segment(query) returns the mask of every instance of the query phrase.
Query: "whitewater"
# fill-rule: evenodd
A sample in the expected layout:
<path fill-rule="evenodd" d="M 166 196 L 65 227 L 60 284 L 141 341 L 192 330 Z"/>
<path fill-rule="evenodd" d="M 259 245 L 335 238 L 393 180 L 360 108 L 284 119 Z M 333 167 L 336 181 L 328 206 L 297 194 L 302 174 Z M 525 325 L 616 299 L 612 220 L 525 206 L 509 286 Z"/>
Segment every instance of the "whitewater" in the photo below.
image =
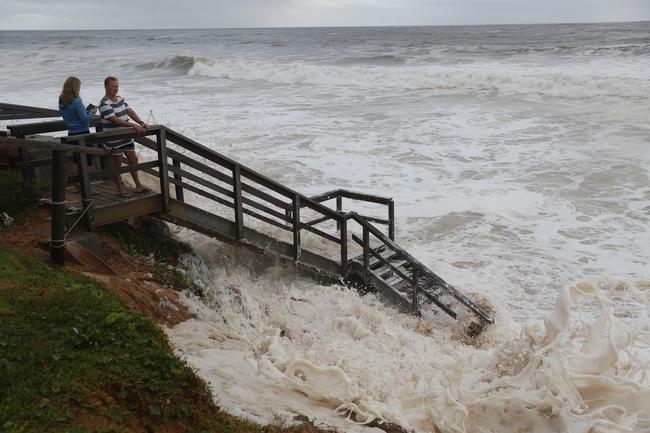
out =
<path fill-rule="evenodd" d="M 650 22 L 580 25 L 357 28 L 19 32 L 0 32 L 1 71 L 0 101 L 53 108 L 64 79 L 71 74 L 81 78 L 83 102 L 99 103 L 106 74 L 120 77 L 121 93 L 144 120 L 166 125 L 308 196 L 339 188 L 392 197 L 396 204 L 396 242 L 471 298 L 491 305 L 497 320 L 477 341 L 466 339 L 464 316 L 457 322 L 440 314 L 417 318 L 401 314 L 370 293 L 364 296 L 343 285 L 320 285 L 287 265 L 173 226 L 174 235 L 191 244 L 197 254 L 182 258 L 182 268 L 206 289 L 204 297 L 182 295 L 195 318 L 166 331 L 178 353 L 209 383 L 221 408 L 263 423 L 288 423 L 305 418 L 349 432 L 369 432 L 389 423 L 419 432 L 650 432 L 650 232 L 650 74 Z M 346 210 L 376 211 L 361 203 L 345 202 Z M 324 248 L 306 235 L 305 248 Z M 186 195 L 189 201 L 204 206 L 198 198 Z M 139 148 L 144 159 L 154 155 Z"/>

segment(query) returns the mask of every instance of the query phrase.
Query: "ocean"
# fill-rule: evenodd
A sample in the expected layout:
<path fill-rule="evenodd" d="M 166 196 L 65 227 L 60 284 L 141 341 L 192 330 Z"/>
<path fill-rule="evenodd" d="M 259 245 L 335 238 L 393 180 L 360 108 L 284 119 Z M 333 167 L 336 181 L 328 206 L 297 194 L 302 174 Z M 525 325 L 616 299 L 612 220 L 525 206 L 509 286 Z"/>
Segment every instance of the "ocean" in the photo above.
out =
<path fill-rule="evenodd" d="M 63 81 L 71 74 L 81 78 L 83 102 L 99 104 L 107 74 L 120 78 L 120 92 L 144 120 L 168 126 L 307 195 L 339 188 L 392 197 L 396 203 L 396 242 L 470 297 L 488 302 L 496 313 L 496 322 L 475 346 L 464 343 L 460 326 L 440 316 L 417 319 L 400 314 L 371 295 L 363 296 L 342 286 L 321 286 L 272 260 L 241 251 L 177 227 L 174 235 L 192 244 L 200 258 L 187 257 L 183 266 L 208 289 L 205 298 L 184 297 L 198 317 L 167 331 L 178 352 L 210 383 L 223 409 L 264 423 L 285 423 L 300 414 L 345 431 L 370 431 L 363 421 L 384 420 L 418 432 L 541 432 L 650 431 L 650 102 L 650 22 L 628 23 L 488 26 L 0 32 L 0 102 L 55 108 Z M 143 159 L 154 156 L 141 148 Z"/>

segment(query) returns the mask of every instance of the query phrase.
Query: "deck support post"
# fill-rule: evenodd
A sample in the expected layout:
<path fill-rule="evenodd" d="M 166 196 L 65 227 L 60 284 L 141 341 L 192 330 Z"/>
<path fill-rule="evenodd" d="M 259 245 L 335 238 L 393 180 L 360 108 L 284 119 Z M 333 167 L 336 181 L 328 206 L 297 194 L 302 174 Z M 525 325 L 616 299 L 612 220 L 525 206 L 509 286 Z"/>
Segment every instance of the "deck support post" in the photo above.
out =
<path fill-rule="evenodd" d="M 176 199 L 183 202 L 184 198 L 183 188 L 181 185 L 182 180 L 182 176 L 179 172 L 181 168 L 181 162 L 176 159 L 172 159 L 172 164 L 175 169 L 174 174 L 174 179 L 178 182 L 175 186 L 175 195 Z"/>
<path fill-rule="evenodd" d="M 59 150 L 52 150 L 52 193 L 51 204 L 52 208 L 51 229 L 51 239 L 50 243 L 51 251 L 51 258 L 54 263 L 58 265 L 64 265 L 65 261 L 65 195 L 66 171 L 66 152 Z"/>
<path fill-rule="evenodd" d="M 344 279 L 347 274 L 348 251 L 347 248 L 347 224 L 348 220 L 344 218 L 339 219 L 341 220 L 337 220 L 337 224 L 340 228 L 341 250 L 341 275 Z"/>
<path fill-rule="evenodd" d="M 395 208 L 394 201 L 391 199 L 388 204 L 388 218 L 389 224 L 388 228 L 389 234 L 389 239 L 394 241 L 395 239 L 395 217 L 394 212 Z"/>
<path fill-rule="evenodd" d="M 295 194 L 292 199 L 293 215 L 293 256 L 296 261 L 300 260 L 301 254 L 300 226 L 300 196 L 297 194 Z"/>
<path fill-rule="evenodd" d="M 92 231 L 95 230 L 95 225 L 93 215 L 93 204 L 87 160 L 87 154 L 78 153 L 79 163 L 79 172 L 82 210 L 87 228 Z M 85 140 L 81 140 L 78 145 L 85 148 Z"/>
<path fill-rule="evenodd" d="M 167 161 L 166 140 L 166 131 L 164 127 L 161 126 L 157 134 L 158 148 L 159 171 L 161 198 L 161 210 L 163 213 L 167 213 L 170 201 L 169 182 Z"/>
<path fill-rule="evenodd" d="M 411 299 L 412 307 L 412 314 L 419 315 L 418 293 L 419 275 L 419 268 L 414 266 L 412 276 L 413 280 L 412 287 L 412 301 Z"/>
<path fill-rule="evenodd" d="M 340 195 L 339 194 L 336 198 L 336 208 L 337 212 L 341 213 L 342 211 L 342 196 Z M 341 230 L 341 224 L 337 219 L 337 230 Z"/>
<path fill-rule="evenodd" d="M 368 284 L 369 280 L 369 251 L 370 247 L 369 240 L 369 231 L 367 227 L 363 225 L 363 271 L 364 283 Z"/>
<path fill-rule="evenodd" d="M 23 181 L 26 183 L 31 183 L 34 179 L 34 169 L 30 166 L 25 166 L 22 171 L 23 177 Z M 28 151 L 26 147 L 21 146 L 19 149 L 20 158 L 21 162 L 26 163 L 30 160 Z M 22 134 L 17 134 L 16 138 L 24 139 L 26 135 Z"/>
<path fill-rule="evenodd" d="M 237 240 L 241 240 L 243 237 L 243 211 L 242 196 L 241 173 L 241 169 L 239 165 L 235 165 L 233 169 L 233 189 L 234 197 L 235 229 L 235 233 Z"/>

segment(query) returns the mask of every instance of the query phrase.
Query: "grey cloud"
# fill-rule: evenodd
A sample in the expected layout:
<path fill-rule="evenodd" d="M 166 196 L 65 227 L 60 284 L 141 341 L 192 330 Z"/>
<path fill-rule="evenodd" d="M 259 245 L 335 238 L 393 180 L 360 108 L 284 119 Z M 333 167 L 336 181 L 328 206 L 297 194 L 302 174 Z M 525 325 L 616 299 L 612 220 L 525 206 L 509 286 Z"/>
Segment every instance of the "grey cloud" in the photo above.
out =
<path fill-rule="evenodd" d="M 0 22 L 0 29 L 87 29 L 110 28 L 204 28 L 225 27 L 394 25 L 428 25 L 553 22 L 572 22 L 650 20 L 650 0 L 514 0 L 259 0 L 241 0 L 236 2 L 223 0 L 142 0 L 117 7 L 107 6 L 106 1 L 92 0 L 3 0 L 3 18 Z"/>

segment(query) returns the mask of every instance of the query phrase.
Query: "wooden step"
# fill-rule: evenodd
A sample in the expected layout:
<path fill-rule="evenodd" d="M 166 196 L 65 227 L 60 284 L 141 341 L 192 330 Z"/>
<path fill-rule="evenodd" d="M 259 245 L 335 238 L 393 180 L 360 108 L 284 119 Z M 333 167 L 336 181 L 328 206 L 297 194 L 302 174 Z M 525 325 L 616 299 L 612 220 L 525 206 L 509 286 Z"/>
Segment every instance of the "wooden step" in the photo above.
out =
<path fill-rule="evenodd" d="M 401 282 L 404 281 L 402 277 L 398 275 L 395 275 L 386 280 L 384 280 L 386 283 L 387 284 L 393 287 L 394 287 Z"/>
<path fill-rule="evenodd" d="M 391 250 L 385 250 L 380 252 L 379 253 L 380 256 L 388 261 L 389 261 L 398 254 L 395 251 Z M 383 263 L 380 259 L 370 254 L 369 261 L 369 266 L 371 269 Z M 363 255 L 360 256 L 361 262 L 363 262 Z"/>

